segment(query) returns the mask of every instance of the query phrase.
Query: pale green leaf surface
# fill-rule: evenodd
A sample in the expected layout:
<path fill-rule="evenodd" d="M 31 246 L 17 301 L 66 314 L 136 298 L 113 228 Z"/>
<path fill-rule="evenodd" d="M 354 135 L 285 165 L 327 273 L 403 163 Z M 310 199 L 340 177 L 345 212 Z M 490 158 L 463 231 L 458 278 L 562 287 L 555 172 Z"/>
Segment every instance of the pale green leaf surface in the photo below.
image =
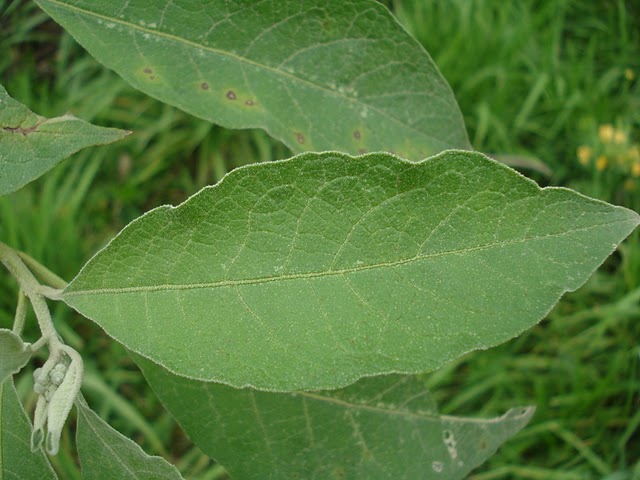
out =
<path fill-rule="evenodd" d="M 37 0 L 38 4 L 96 58 L 143 92 L 197 116 L 230 128 L 261 127 L 296 152 L 307 151 L 337 150 L 354 154 L 372 151 L 392 151 L 405 158 L 419 160 L 448 148 L 470 149 L 462 117 L 452 92 L 426 51 L 400 26 L 387 9 L 374 0 L 289 0 L 267 1 L 243 0 L 231 2 L 220 0 L 204 2 L 192 0 L 149 2 L 145 0 Z"/>
<path fill-rule="evenodd" d="M 0 384 L 0 480 L 45 480 L 58 478 L 52 468 L 41 447 L 35 452 L 31 451 L 30 439 L 31 433 L 31 424 L 21 404 L 11 378 Z"/>
<path fill-rule="evenodd" d="M 78 151 L 89 146 L 111 143 L 126 136 L 129 132 L 111 128 L 98 127 L 70 115 L 47 119 L 32 112 L 25 106 L 10 97 L 4 88 L 0 84 L 0 195 L 11 193 L 50 170 L 61 161 Z"/>
<path fill-rule="evenodd" d="M 139 357 L 135 357 L 153 389 L 190 438 L 207 454 L 226 467 L 232 479 L 391 479 L 396 480 L 461 479 L 495 452 L 500 445 L 526 425 L 533 413 L 533 408 L 512 409 L 502 417 L 487 420 L 440 416 L 423 382 L 414 377 L 394 375 L 364 379 L 343 390 L 291 393 L 276 393 L 234 388 L 215 383 L 204 383 L 171 374 L 154 363 Z"/>
<path fill-rule="evenodd" d="M 348 385 L 361 377 L 387 373 L 415 373 L 435 369 L 464 353 L 493 346 L 514 337 L 543 318 L 564 292 L 578 288 L 640 221 L 636 213 L 559 188 L 542 189 L 518 173 L 476 152 L 448 151 L 420 163 L 411 163 L 383 153 L 353 158 L 340 153 L 303 154 L 289 160 L 245 167 L 231 172 L 217 186 L 205 188 L 178 207 L 160 207 L 131 223 L 84 267 L 62 295 L 65 301 L 129 348 L 175 373 L 197 379 L 278 391 L 329 389 Z"/>
<path fill-rule="evenodd" d="M 7 378 L 16 373 L 27 364 L 32 354 L 31 346 L 23 342 L 21 338 L 10 330 L 6 329 L 0 329 L 0 384 L 4 382 Z"/>
<path fill-rule="evenodd" d="M 98 416 L 86 403 L 81 396 L 75 403 L 78 410 L 78 423 L 76 437 L 78 452 L 80 458 L 83 480 L 102 480 L 106 478 L 122 480 L 178 480 L 182 479 L 177 469 L 161 457 L 149 456 L 136 443 L 119 433 Z"/>

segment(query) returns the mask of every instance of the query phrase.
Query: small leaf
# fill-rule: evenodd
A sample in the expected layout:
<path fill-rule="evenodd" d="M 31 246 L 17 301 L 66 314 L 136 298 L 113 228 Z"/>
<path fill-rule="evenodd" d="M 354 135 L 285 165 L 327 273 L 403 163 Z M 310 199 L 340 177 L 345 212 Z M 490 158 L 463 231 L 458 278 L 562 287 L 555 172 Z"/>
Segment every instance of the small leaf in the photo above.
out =
<path fill-rule="evenodd" d="M 354 158 L 338 153 L 303 154 L 290 160 L 254 165 L 234 170 L 215 187 L 204 189 L 177 208 L 161 207 L 134 221 L 86 265 L 62 295 L 65 302 L 98 324 L 130 349 L 162 365 L 174 373 L 197 379 L 277 391 L 328 389 L 349 385 L 360 377 L 389 373 L 416 373 L 434 369 L 467 352 L 496 345 L 519 334 L 543 318 L 564 292 L 578 288 L 640 221 L 636 213 L 559 188 L 542 188 L 514 171 L 478 153 L 450 151 L 416 164 L 383 153 Z"/>
<path fill-rule="evenodd" d="M 88 146 L 111 143 L 126 136 L 129 132 L 111 128 L 98 127 L 70 115 L 47 119 L 33 113 L 25 106 L 10 97 L 5 89 L 0 84 L 0 195 L 11 193 L 45 173 L 70 155 Z"/>
<path fill-rule="evenodd" d="M 20 402 L 12 380 L 9 379 L 0 384 L 0 479 L 38 480 L 57 479 L 53 469 L 41 448 L 34 452 L 31 451 L 29 440 L 31 433 L 31 424 Z"/>
<path fill-rule="evenodd" d="M 9 377 L 14 374 L 19 372 L 28 362 L 33 352 L 30 345 L 23 342 L 21 338 L 10 330 L 6 329 L 0 329 L 0 383 L 2 383 Z"/>
<path fill-rule="evenodd" d="M 137 89 L 197 116 L 230 128 L 262 128 L 296 152 L 338 150 L 354 154 L 379 150 L 392 151 L 410 160 L 419 160 L 448 148 L 470 149 L 462 117 L 450 88 L 423 47 L 404 30 L 386 8 L 374 0 L 344 0 L 212 1 L 150 2 L 146 0 L 129 0 L 125 4 L 87 0 L 37 0 L 38 4 L 98 60 L 115 71 Z"/>
<path fill-rule="evenodd" d="M 182 479 L 177 469 L 161 457 L 149 456 L 134 442 L 121 434 L 111 427 L 92 410 L 80 395 L 76 403 L 78 410 L 77 444 L 78 452 L 80 458 L 83 480 L 101 480 L 107 477 L 120 480 L 178 480 Z"/>
<path fill-rule="evenodd" d="M 241 390 L 214 383 L 204 383 L 173 375 L 156 364 L 134 355 L 153 389 L 193 442 L 227 469 L 232 479 L 298 478 L 347 479 L 445 479 L 450 480 L 461 479 L 495 452 L 499 446 L 525 426 L 533 414 L 532 408 L 514 409 L 501 417 L 486 420 L 445 416 L 439 416 L 431 398 L 423 383 L 414 377 L 394 375 L 363 379 L 343 390 L 318 392 L 282 393 L 261 392 L 248 389 Z"/>

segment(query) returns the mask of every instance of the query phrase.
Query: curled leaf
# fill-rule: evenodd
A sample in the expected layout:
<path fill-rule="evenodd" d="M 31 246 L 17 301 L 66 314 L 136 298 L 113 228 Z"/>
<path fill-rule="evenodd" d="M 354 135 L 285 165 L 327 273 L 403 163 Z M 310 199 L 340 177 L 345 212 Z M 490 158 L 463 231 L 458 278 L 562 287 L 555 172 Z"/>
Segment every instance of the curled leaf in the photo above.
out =
<path fill-rule="evenodd" d="M 31 438 L 31 450 L 34 452 L 40 448 L 44 439 L 44 428 L 47 417 L 47 407 L 48 403 L 44 395 L 40 395 L 38 398 L 34 415 L 34 423 Z"/>
<path fill-rule="evenodd" d="M 47 408 L 47 426 L 46 449 L 49 454 L 55 455 L 58 451 L 60 438 L 62 429 L 77 396 L 80 390 L 83 373 L 83 364 L 79 355 L 73 350 L 74 354 L 62 382 L 52 395 Z M 71 348 L 65 346 L 65 352 L 68 353 Z"/>

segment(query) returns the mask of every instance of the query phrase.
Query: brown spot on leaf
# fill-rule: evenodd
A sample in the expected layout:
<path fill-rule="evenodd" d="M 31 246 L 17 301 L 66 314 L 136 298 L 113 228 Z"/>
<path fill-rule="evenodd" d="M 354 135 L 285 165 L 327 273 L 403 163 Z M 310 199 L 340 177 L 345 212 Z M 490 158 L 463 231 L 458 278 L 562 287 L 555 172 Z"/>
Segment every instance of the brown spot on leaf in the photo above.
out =
<path fill-rule="evenodd" d="M 305 139 L 304 135 L 300 132 L 296 132 L 296 139 L 299 144 L 303 144 L 305 143 Z"/>
<path fill-rule="evenodd" d="M 154 80 L 155 78 L 155 76 L 151 75 L 149 77 L 150 80 Z"/>
<path fill-rule="evenodd" d="M 362 155 L 367 153 L 367 150 L 363 148 L 362 148 L 358 150 L 358 152 L 361 156 Z"/>
<path fill-rule="evenodd" d="M 209 88 L 209 84 L 206 82 L 202 82 L 200 86 L 202 90 L 208 90 Z"/>
<path fill-rule="evenodd" d="M 226 97 L 230 100 L 236 100 L 237 98 L 236 94 L 233 90 L 229 90 L 228 92 L 227 90 Z"/>
<path fill-rule="evenodd" d="M 359 140 L 361 139 L 361 132 L 359 130 L 355 130 L 353 134 L 354 139 Z"/>
<path fill-rule="evenodd" d="M 43 123 L 44 123 L 44 119 L 42 122 L 39 122 L 35 125 L 31 127 L 26 127 L 28 128 L 17 126 L 19 127 L 2 127 L 2 130 L 14 133 L 19 133 L 25 136 L 30 133 L 37 131 L 38 127 Z"/>
<path fill-rule="evenodd" d="M 149 74 L 153 73 L 152 69 L 148 67 L 145 67 L 143 71 L 145 72 L 143 73 Z"/>
<path fill-rule="evenodd" d="M 254 106 L 255 104 L 253 100 L 249 99 L 250 100 L 246 100 L 245 103 L 246 106 Z"/>

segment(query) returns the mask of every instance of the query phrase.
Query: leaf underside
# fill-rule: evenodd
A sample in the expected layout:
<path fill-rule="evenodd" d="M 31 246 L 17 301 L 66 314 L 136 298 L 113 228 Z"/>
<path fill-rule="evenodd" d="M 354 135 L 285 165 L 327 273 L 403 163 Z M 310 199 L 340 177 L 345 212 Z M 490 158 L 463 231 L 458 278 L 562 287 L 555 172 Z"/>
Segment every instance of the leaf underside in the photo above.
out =
<path fill-rule="evenodd" d="M 462 117 L 452 92 L 426 51 L 397 22 L 386 8 L 374 0 L 338 0 L 214 1 L 149 2 L 145 0 L 36 0 L 38 4 L 98 60 L 115 71 L 137 89 L 187 112 L 229 128 L 261 127 L 296 152 L 338 150 L 353 154 L 385 150 L 412 160 L 419 160 L 448 148 L 470 149 Z"/>
<path fill-rule="evenodd" d="M 638 214 L 561 188 L 542 188 L 510 169 L 478 153 L 450 151 L 416 164 L 382 153 L 353 158 L 339 153 L 304 154 L 286 161 L 237 168 L 215 187 L 205 188 L 178 207 L 159 207 L 130 224 L 86 265 L 65 291 L 62 299 L 130 349 L 162 365 L 174 373 L 197 379 L 275 391 L 330 389 L 349 385 L 360 377 L 389 373 L 415 373 L 434 369 L 471 350 L 488 348 L 514 337 L 543 318 L 564 292 L 578 288 L 638 223 Z"/>
<path fill-rule="evenodd" d="M 214 383 L 204 383 L 173 375 L 150 361 L 134 356 L 153 389 L 190 438 L 206 453 L 224 466 L 233 479 L 392 479 L 396 480 L 461 479 L 495 452 L 500 445 L 526 425 L 534 411 L 530 408 L 513 409 L 503 416 L 492 419 L 480 419 L 440 416 L 424 384 L 415 377 L 394 375 L 364 379 L 345 389 L 327 392 L 276 393 L 234 388 Z"/>
<path fill-rule="evenodd" d="M 37 115 L 20 103 L 10 97 L 4 88 L 0 84 L 0 196 L 15 191 L 44 174 L 70 155 L 86 147 L 114 142 L 126 136 L 129 132 L 111 128 L 98 127 L 70 115 L 48 119 Z"/>

